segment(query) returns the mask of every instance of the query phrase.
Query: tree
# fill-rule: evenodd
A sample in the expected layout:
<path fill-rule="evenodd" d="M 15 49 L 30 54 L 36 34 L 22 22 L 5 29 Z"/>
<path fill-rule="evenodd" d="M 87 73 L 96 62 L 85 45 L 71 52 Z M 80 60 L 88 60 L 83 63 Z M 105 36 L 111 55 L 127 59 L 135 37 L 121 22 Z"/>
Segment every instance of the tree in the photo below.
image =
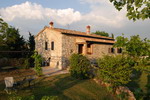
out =
<path fill-rule="evenodd" d="M 9 27 L 7 23 L 5 22 L 4 21 L 1 17 L 0 20 L 0 34 L 6 33 L 7 28 Z"/>
<path fill-rule="evenodd" d="M 23 37 L 24 36 L 20 36 L 19 31 L 19 30 L 13 27 L 9 27 L 6 32 L 6 33 L 3 34 L 5 41 L 5 42 L 7 45 L 9 49 L 10 50 L 15 51 L 19 51 L 24 50 L 25 46 L 25 41 Z"/>
<path fill-rule="evenodd" d="M 22 37 L 19 33 L 19 29 L 14 28 L 16 27 L 9 26 L 6 22 L 5 23 L 1 17 L 0 19 L 0 50 L 5 51 L 24 51 L 26 49 L 25 46 L 25 41 L 23 37 L 23 35 Z M 24 56 L 22 54 L 20 55 L 13 54 L 9 54 L 9 57 L 20 57 Z"/>
<path fill-rule="evenodd" d="M 114 39 L 114 34 L 112 32 L 111 36 L 112 35 L 111 37 Z"/>
<path fill-rule="evenodd" d="M 102 31 L 98 31 L 91 33 L 94 34 L 104 36 L 109 37 L 109 33 Z"/>
<path fill-rule="evenodd" d="M 135 35 L 137 36 L 131 36 L 129 41 L 128 38 L 123 37 L 125 36 L 119 36 L 115 39 L 117 40 L 115 44 L 114 45 L 115 47 L 119 47 L 123 48 L 126 53 L 127 54 L 135 58 L 135 57 L 138 58 L 142 56 L 149 56 L 150 54 L 150 40 L 145 39 L 141 40 L 142 39 L 138 36 L 140 35 Z"/>
<path fill-rule="evenodd" d="M 147 46 L 150 45 L 147 41 L 146 39 L 142 40 L 140 39 L 139 35 L 136 36 L 131 36 L 131 38 L 129 42 L 127 43 L 126 48 L 128 52 L 128 54 L 135 57 L 146 56 L 147 56 L 148 52 L 150 52 L 149 50 L 150 48 Z"/>
<path fill-rule="evenodd" d="M 124 34 L 121 34 L 124 36 L 120 36 L 116 37 L 116 41 L 117 40 L 115 44 L 114 43 L 114 47 L 117 47 L 122 48 L 124 54 L 126 51 L 126 47 L 128 40 L 128 38 L 126 38 L 125 39 Z"/>
<path fill-rule="evenodd" d="M 148 0 L 110 0 L 111 4 L 112 2 L 113 4 L 114 5 L 116 9 L 120 11 L 124 6 L 126 6 L 127 12 L 127 14 L 126 14 L 128 18 L 134 20 L 134 21 L 138 19 L 144 19 L 142 20 L 147 19 L 149 19 L 150 17 L 150 1 Z"/>
<path fill-rule="evenodd" d="M 122 55 L 114 56 L 106 56 L 108 55 L 104 56 L 103 58 L 99 58 L 98 61 L 98 65 L 99 67 L 97 73 L 97 77 L 101 79 L 103 79 L 101 80 L 108 83 L 112 83 L 111 84 L 115 89 L 118 86 L 127 84 L 130 80 L 130 78 L 132 70 L 131 71 L 132 67 L 132 61 L 129 57 L 121 56 Z"/>
<path fill-rule="evenodd" d="M 34 62 L 33 64 L 34 60 L 31 56 L 34 54 L 35 46 L 34 34 L 33 36 L 29 31 L 29 38 L 28 42 L 29 50 L 30 51 L 28 55 L 30 66 L 31 67 L 35 66 L 34 65 Z"/>
<path fill-rule="evenodd" d="M 128 38 L 123 38 L 125 37 L 120 36 L 116 38 L 117 41 L 114 46 L 116 47 L 120 47 L 124 48 L 124 52 L 126 55 L 131 57 L 134 62 L 134 69 L 138 70 L 139 71 L 144 71 L 150 73 L 150 40 L 146 39 L 143 39 L 143 40 L 138 36 L 140 35 L 135 35 L 137 36 L 131 36 L 129 41 Z"/>
<path fill-rule="evenodd" d="M 4 37 L 3 34 L 6 33 L 7 27 L 8 29 L 8 24 L 6 22 L 5 23 L 1 17 L 0 20 L 0 50 L 4 50 L 6 47 L 6 45 L 4 41 Z"/>
<path fill-rule="evenodd" d="M 29 41 L 28 39 L 29 49 L 30 51 L 34 51 L 35 49 L 35 44 L 34 35 L 32 35 L 29 31 Z"/>

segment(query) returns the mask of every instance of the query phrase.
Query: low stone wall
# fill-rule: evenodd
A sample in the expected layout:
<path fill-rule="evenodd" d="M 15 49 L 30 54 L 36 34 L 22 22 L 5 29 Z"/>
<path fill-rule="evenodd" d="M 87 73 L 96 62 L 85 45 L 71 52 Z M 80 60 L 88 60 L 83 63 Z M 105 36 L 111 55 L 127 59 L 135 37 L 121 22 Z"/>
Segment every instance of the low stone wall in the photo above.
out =
<path fill-rule="evenodd" d="M 116 89 L 115 94 L 117 95 L 121 95 L 119 94 L 126 93 L 127 95 L 127 99 L 130 100 L 136 100 L 135 96 L 134 95 L 129 89 L 129 88 L 122 86 L 120 86 Z M 93 79 L 96 83 L 106 87 L 110 87 L 111 85 L 111 84 L 103 82 L 103 81 L 97 79 Z"/>

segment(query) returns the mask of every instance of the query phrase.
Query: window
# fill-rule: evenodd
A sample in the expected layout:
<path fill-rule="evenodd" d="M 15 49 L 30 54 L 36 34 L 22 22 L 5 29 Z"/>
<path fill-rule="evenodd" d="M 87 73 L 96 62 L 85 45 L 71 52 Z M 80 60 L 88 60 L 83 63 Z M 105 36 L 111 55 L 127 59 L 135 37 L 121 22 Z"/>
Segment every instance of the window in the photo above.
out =
<path fill-rule="evenodd" d="M 108 51 L 108 53 L 111 53 L 111 48 L 109 48 Z"/>
<path fill-rule="evenodd" d="M 113 48 L 109 48 L 108 52 L 111 53 L 115 53 L 115 49 Z"/>
<path fill-rule="evenodd" d="M 122 53 L 122 48 L 117 48 L 117 53 Z"/>
<path fill-rule="evenodd" d="M 92 44 L 87 44 L 87 54 L 92 54 Z"/>
<path fill-rule="evenodd" d="M 48 50 L 48 42 L 45 42 L 45 50 Z"/>
<path fill-rule="evenodd" d="M 52 41 L 51 44 L 51 50 L 54 50 L 54 41 Z"/>

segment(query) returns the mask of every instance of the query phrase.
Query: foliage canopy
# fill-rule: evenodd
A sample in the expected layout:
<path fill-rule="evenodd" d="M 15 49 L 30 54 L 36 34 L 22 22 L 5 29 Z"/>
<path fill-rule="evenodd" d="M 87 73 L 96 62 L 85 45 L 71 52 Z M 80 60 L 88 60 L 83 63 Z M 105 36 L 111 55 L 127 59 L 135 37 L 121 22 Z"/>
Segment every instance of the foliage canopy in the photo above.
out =
<path fill-rule="evenodd" d="M 150 1 L 148 0 L 110 0 L 111 4 L 112 2 L 113 4 L 114 5 L 116 9 L 120 11 L 122 9 L 123 9 L 124 6 L 126 6 L 127 11 L 127 15 L 128 19 L 131 19 L 135 21 L 135 20 L 140 19 L 144 19 L 142 20 L 146 19 L 150 19 Z"/>
<path fill-rule="evenodd" d="M 93 32 L 92 34 L 96 34 L 97 35 L 109 37 L 109 33 L 102 31 L 95 31 L 97 32 Z"/>
<path fill-rule="evenodd" d="M 150 56 L 150 40 L 146 39 L 143 39 L 143 40 L 138 36 L 140 35 L 135 35 L 137 36 L 131 36 L 130 39 L 126 38 L 123 36 L 119 36 L 115 39 L 117 40 L 115 44 L 114 45 L 115 47 L 119 47 L 123 48 L 124 52 L 127 52 L 125 53 L 133 57 L 149 56 Z"/>
<path fill-rule="evenodd" d="M 97 74 L 98 78 L 102 79 L 104 82 L 111 83 L 113 86 L 114 87 L 121 85 L 127 84 L 130 80 L 130 76 L 132 71 L 131 68 L 133 67 L 131 67 L 133 64 L 132 60 L 128 57 L 117 55 L 119 56 L 106 56 L 108 55 L 104 56 L 103 58 L 99 58 L 98 60 L 98 64 L 99 68 L 97 72 Z"/>

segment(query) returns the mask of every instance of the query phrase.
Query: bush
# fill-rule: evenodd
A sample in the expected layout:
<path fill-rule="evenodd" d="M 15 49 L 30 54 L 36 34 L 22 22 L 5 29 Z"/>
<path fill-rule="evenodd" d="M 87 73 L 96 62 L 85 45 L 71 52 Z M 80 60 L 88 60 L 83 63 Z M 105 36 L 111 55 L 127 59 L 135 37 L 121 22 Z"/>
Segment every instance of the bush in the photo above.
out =
<path fill-rule="evenodd" d="M 98 65 L 99 67 L 97 73 L 97 77 L 101 79 L 105 82 L 110 83 L 114 86 L 112 87 L 115 87 L 126 84 L 130 81 L 131 71 L 132 73 L 132 67 L 131 67 L 133 64 L 132 60 L 128 57 L 126 57 L 118 55 L 119 56 L 105 56 L 102 58 L 98 59 Z"/>
<path fill-rule="evenodd" d="M 120 94 L 116 96 L 121 100 L 128 100 L 128 93 L 124 92 L 123 92 Z"/>
<path fill-rule="evenodd" d="M 29 60 L 29 58 L 26 58 L 24 62 L 24 67 L 25 69 L 29 69 L 30 65 Z"/>
<path fill-rule="evenodd" d="M 73 77 L 82 79 L 91 78 L 91 72 L 90 74 L 91 68 L 90 61 L 84 56 L 80 54 L 72 54 L 70 60 L 70 72 L 72 77 L 73 75 Z"/>
<path fill-rule="evenodd" d="M 138 88 L 134 90 L 134 94 L 137 100 L 143 100 L 144 94 L 141 88 Z"/>
<path fill-rule="evenodd" d="M 2 67 L 9 66 L 8 58 L 0 58 L 0 69 Z"/>
<path fill-rule="evenodd" d="M 36 51 L 32 56 L 34 59 L 34 69 L 39 77 L 40 76 L 42 75 L 42 67 L 41 69 L 42 65 L 42 56 L 38 54 L 37 53 Z"/>
<path fill-rule="evenodd" d="M 58 97 L 56 96 L 43 96 L 41 100 L 58 100 Z"/>
<path fill-rule="evenodd" d="M 26 59 L 24 58 L 1 58 L 0 61 L 0 67 L 5 67 L 10 66 L 18 68 L 24 68 L 24 63 Z"/>

